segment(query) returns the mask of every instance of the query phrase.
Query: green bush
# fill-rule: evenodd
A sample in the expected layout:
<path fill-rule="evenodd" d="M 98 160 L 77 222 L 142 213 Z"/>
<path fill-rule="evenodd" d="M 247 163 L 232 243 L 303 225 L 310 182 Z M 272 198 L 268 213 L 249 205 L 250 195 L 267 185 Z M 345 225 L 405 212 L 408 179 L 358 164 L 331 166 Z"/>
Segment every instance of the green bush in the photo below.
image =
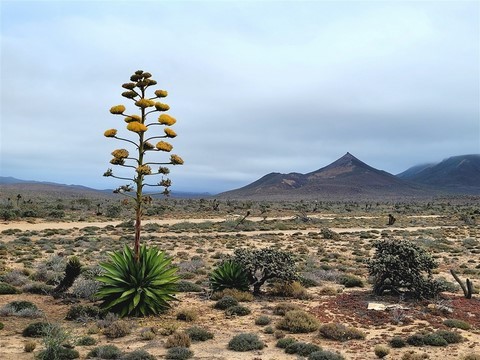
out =
<path fill-rule="evenodd" d="M 95 278 L 104 284 L 96 296 L 103 301 L 101 308 L 118 314 L 123 317 L 127 315 L 140 316 L 155 315 L 165 310 L 170 306 L 169 302 L 175 299 L 176 285 L 178 278 L 175 274 L 177 269 L 170 266 L 171 260 L 161 251 L 154 247 L 141 246 L 139 252 L 139 260 L 136 261 L 132 250 L 125 245 L 123 252 L 114 252 L 110 254 L 110 262 L 99 264 L 107 272 L 103 275 Z"/>
<path fill-rule="evenodd" d="M 84 321 L 88 319 L 97 319 L 103 317 L 104 313 L 98 307 L 90 305 L 72 305 L 69 309 L 65 318 L 67 320 L 79 320 Z"/>
<path fill-rule="evenodd" d="M 0 330 L 3 330 L 4 326 L 4 323 L 0 322 Z"/>
<path fill-rule="evenodd" d="M 289 303 L 282 303 L 278 304 L 274 307 L 273 312 L 276 315 L 284 316 L 288 311 L 297 310 L 301 310 L 301 308 L 297 305 Z"/>
<path fill-rule="evenodd" d="M 468 323 L 462 320 L 454 319 L 447 319 L 442 323 L 448 327 L 453 328 L 458 328 L 464 330 L 469 330 L 471 329 L 471 325 Z"/>
<path fill-rule="evenodd" d="M 343 285 L 347 288 L 358 287 L 364 287 L 364 283 L 363 283 L 362 279 L 356 276 L 350 275 L 344 275 L 339 279 L 339 283 Z"/>
<path fill-rule="evenodd" d="M 185 330 L 186 334 L 190 337 L 191 341 L 195 342 L 206 341 L 214 338 L 214 334 L 207 330 L 196 326 L 195 326 Z"/>
<path fill-rule="evenodd" d="M 426 345 L 435 346 L 447 346 L 448 344 L 448 342 L 440 335 L 436 333 L 429 333 L 424 336 L 424 342 Z"/>
<path fill-rule="evenodd" d="M 7 283 L 0 282 L 0 295 L 17 294 L 21 293 L 20 292 L 18 289 L 11 285 Z"/>
<path fill-rule="evenodd" d="M 228 346 L 229 350 L 237 351 L 241 352 L 255 350 L 260 350 L 264 348 L 264 344 L 258 337 L 258 335 L 251 333 L 242 333 L 235 336 L 229 341 Z"/>
<path fill-rule="evenodd" d="M 386 291 L 397 293 L 407 292 L 414 297 L 419 298 L 432 298 L 440 292 L 444 290 L 440 283 L 432 279 L 432 271 L 438 266 L 430 254 L 416 244 L 406 240 L 398 240 L 384 239 L 374 243 L 376 251 L 372 259 L 368 261 L 369 274 L 373 277 L 373 290 L 376 295 L 382 295 Z"/>
<path fill-rule="evenodd" d="M 250 284 L 253 285 L 253 290 L 254 294 L 260 293 L 260 288 L 264 285 L 266 281 L 273 279 L 289 282 L 297 280 L 298 276 L 294 258 L 291 253 L 279 250 L 275 248 L 268 248 L 259 250 L 241 249 L 235 249 L 232 260 L 237 263 L 246 271 Z"/>
<path fill-rule="evenodd" d="M 284 349 L 286 348 L 293 343 L 297 342 L 294 338 L 290 338 L 286 337 L 278 340 L 276 344 L 276 347 Z"/>
<path fill-rule="evenodd" d="M 177 291 L 180 292 L 201 292 L 204 290 L 203 289 L 200 285 L 184 280 L 180 280 L 177 284 Z"/>
<path fill-rule="evenodd" d="M 406 342 L 402 337 L 396 336 L 389 341 L 389 345 L 393 348 L 400 348 L 405 347 L 407 343 Z"/>
<path fill-rule="evenodd" d="M 216 302 L 214 306 L 216 309 L 225 310 L 229 308 L 230 307 L 238 305 L 238 301 L 234 298 L 230 296 L 224 296 L 224 297 Z"/>
<path fill-rule="evenodd" d="M 318 345 L 302 342 L 297 341 L 299 342 L 294 342 L 289 345 L 285 348 L 285 352 L 288 354 L 296 354 L 300 356 L 307 356 L 314 352 L 322 350 Z"/>
<path fill-rule="evenodd" d="M 37 338 L 45 336 L 51 327 L 52 326 L 50 323 L 44 322 L 35 322 L 37 323 L 33 323 L 29 324 L 22 332 L 23 337 L 33 337 Z"/>
<path fill-rule="evenodd" d="M 237 289 L 241 291 L 248 291 L 249 287 L 249 281 L 247 273 L 241 265 L 231 260 L 227 260 L 219 265 L 210 273 L 209 277 L 210 285 L 213 291 L 221 291 L 227 288 Z"/>
<path fill-rule="evenodd" d="M 267 325 L 271 323 L 271 319 L 268 316 L 262 315 L 255 319 L 255 325 L 263 326 Z"/>
<path fill-rule="evenodd" d="M 287 312 L 284 318 L 280 320 L 277 326 L 279 329 L 289 331 L 293 333 L 305 333 L 312 332 L 318 329 L 319 324 L 316 318 L 309 314 L 301 310 L 293 310 Z"/>
<path fill-rule="evenodd" d="M 362 340 L 365 339 L 365 333 L 357 329 L 352 327 L 348 327 L 342 324 L 338 323 L 328 323 L 330 324 L 325 324 L 321 326 L 319 331 L 321 336 L 325 338 L 340 341 L 346 341 L 354 339 L 358 339 Z"/>
<path fill-rule="evenodd" d="M 76 359 L 80 357 L 80 356 L 77 350 L 66 347 L 60 347 L 56 350 L 48 349 L 42 350 L 37 354 L 35 358 L 39 360 L 67 360 Z"/>
<path fill-rule="evenodd" d="M 71 347 L 69 343 L 70 335 L 64 329 L 59 326 L 55 324 L 50 324 L 50 326 L 46 329 L 42 340 L 44 344 L 45 349 L 41 351 L 37 354 L 36 358 L 42 360 L 67 360 L 79 358 L 79 353 Z"/>
<path fill-rule="evenodd" d="M 146 351 L 142 349 L 138 349 L 124 355 L 121 359 L 122 360 L 156 360 L 156 357 L 150 354 Z"/>
<path fill-rule="evenodd" d="M 316 352 L 311 353 L 308 357 L 308 360 L 345 360 L 345 358 L 340 354 L 325 350 L 321 350 Z"/>
<path fill-rule="evenodd" d="M 383 358 L 386 356 L 390 353 L 390 349 L 387 347 L 383 345 L 376 345 L 374 349 L 374 351 L 375 355 L 379 358 Z"/>
<path fill-rule="evenodd" d="M 418 333 L 416 334 L 410 335 L 406 340 L 407 343 L 412 346 L 421 346 L 425 345 L 425 336 L 422 334 Z"/>
<path fill-rule="evenodd" d="M 459 343 L 464 341 L 464 338 L 457 332 L 446 330 L 438 330 L 435 334 L 440 336 L 449 344 Z"/>
<path fill-rule="evenodd" d="M 228 316 L 245 316 L 250 314 L 251 312 L 251 310 L 247 307 L 240 305 L 236 305 L 230 307 L 225 310 L 225 314 Z"/>
<path fill-rule="evenodd" d="M 193 352 L 189 349 L 185 347 L 173 347 L 168 350 L 166 354 L 165 359 L 172 360 L 185 360 L 190 358 L 193 356 Z"/>
<path fill-rule="evenodd" d="M 86 336 L 79 338 L 76 342 L 77 345 L 82 346 L 88 346 L 95 345 L 97 344 L 97 340 L 90 336 Z"/>
<path fill-rule="evenodd" d="M 120 359 L 122 356 L 122 352 L 117 346 L 113 345 L 102 345 L 104 346 L 100 346 L 96 347 L 90 351 L 87 355 L 87 359 L 95 358 L 104 359 Z"/>

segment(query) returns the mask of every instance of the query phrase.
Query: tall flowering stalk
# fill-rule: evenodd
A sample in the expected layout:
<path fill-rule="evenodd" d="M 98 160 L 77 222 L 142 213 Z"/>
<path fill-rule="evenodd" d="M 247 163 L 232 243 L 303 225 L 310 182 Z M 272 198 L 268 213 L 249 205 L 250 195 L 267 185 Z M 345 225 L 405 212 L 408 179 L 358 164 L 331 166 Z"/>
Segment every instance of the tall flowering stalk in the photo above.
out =
<path fill-rule="evenodd" d="M 169 168 L 165 165 L 183 165 L 183 160 L 179 155 L 171 154 L 169 160 L 163 162 L 147 161 L 147 156 L 159 152 L 170 153 L 173 147 L 167 140 L 177 136 L 176 132 L 171 128 L 176 122 L 175 118 L 165 113 L 171 108 L 160 100 L 169 94 L 164 90 L 154 90 L 154 96 L 147 96 L 147 89 L 157 84 L 150 73 L 138 70 L 130 78 L 131 82 L 125 83 L 121 86 L 127 91 L 122 92 L 122 96 L 132 101 L 137 109 L 137 114 L 129 113 L 124 105 L 113 106 L 110 110 L 111 114 L 122 116 L 126 124 L 126 128 L 132 136 L 126 137 L 119 137 L 117 129 L 109 129 L 104 132 L 105 137 L 117 139 L 127 144 L 131 152 L 124 148 L 116 149 L 111 153 L 113 157 L 110 163 L 116 166 L 133 169 L 133 177 L 117 176 L 110 167 L 104 174 L 104 176 L 125 180 L 134 183 L 120 186 L 114 192 L 134 199 L 135 207 L 135 239 L 134 250 L 135 260 L 139 261 L 141 222 L 144 205 L 151 201 L 150 195 L 144 195 L 144 187 L 163 187 L 164 191 L 156 193 L 168 195 L 171 181 L 166 177 L 169 173 Z M 163 135 L 148 135 L 158 126 L 163 127 Z M 158 115 L 157 120 L 150 122 L 146 118 L 154 114 Z M 155 183 L 146 181 L 150 178 L 154 179 Z"/>

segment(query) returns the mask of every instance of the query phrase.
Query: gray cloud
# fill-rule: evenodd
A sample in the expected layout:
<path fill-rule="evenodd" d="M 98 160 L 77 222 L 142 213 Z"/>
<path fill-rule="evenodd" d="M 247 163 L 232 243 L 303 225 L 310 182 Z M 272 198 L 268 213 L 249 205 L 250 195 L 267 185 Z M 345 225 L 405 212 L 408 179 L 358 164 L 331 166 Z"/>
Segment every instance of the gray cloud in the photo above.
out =
<path fill-rule="evenodd" d="M 116 183 L 101 176 L 109 166 L 110 152 L 121 145 L 102 136 L 104 129 L 120 126 L 122 120 L 107 113 L 110 106 L 123 102 L 121 85 L 138 68 L 152 72 L 159 85 L 169 91 L 170 113 L 179 120 L 175 127 L 179 135 L 172 143 L 186 164 L 172 169 L 173 189 L 217 192 L 245 185 L 270 172 L 308 172 L 323 167 L 348 151 L 373 166 L 396 174 L 415 164 L 440 160 L 448 156 L 480 152 L 479 81 L 479 15 L 476 2 L 189 2 L 48 2 L 28 3 L 4 1 L 2 5 L 1 82 L 1 172 L 4 176 L 82 184 L 99 188 L 114 187 Z M 142 17 L 131 16 L 140 10 Z"/>

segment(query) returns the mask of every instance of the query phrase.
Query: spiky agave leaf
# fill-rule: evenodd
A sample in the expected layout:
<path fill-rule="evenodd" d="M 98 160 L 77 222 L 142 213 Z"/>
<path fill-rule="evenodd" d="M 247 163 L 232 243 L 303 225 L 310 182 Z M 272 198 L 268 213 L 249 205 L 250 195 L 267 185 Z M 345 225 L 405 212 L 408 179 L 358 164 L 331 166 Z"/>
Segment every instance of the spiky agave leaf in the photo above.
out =
<path fill-rule="evenodd" d="M 179 279 L 176 275 L 177 268 L 171 266 L 171 259 L 156 247 L 149 248 L 142 246 L 139 251 L 139 260 L 135 261 L 134 252 L 126 245 L 122 251 L 109 253 L 111 261 L 99 264 L 106 271 L 103 275 L 95 278 L 104 284 L 96 295 L 99 299 L 103 300 L 101 307 L 108 311 L 116 313 L 123 317 L 128 315 L 139 316 L 155 315 L 163 311 L 170 306 L 169 302 L 175 300 L 176 284 Z"/>
<path fill-rule="evenodd" d="M 215 291 L 220 291 L 226 288 L 232 288 L 237 289 L 243 291 L 248 291 L 250 283 L 246 272 L 243 267 L 239 264 L 231 260 L 227 260 L 221 264 L 215 269 L 212 272 L 209 277 L 211 287 Z"/>

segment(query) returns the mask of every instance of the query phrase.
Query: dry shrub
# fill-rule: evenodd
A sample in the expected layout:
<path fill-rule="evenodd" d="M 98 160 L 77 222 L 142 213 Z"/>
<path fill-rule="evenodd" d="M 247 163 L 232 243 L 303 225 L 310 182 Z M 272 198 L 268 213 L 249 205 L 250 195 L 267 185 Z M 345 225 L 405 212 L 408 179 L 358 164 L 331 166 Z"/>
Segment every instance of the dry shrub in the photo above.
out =
<path fill-rule="evenodd" d="M 422 353 L 418 354 L 413 351 L 408 351 L 410 352 L 406 352 L 402 357 L 401 360 L 420 360 L 429 359 L 429 357 L 426 353 Z"/>
<path fill-rule="evenodd" d="M 338 323 L 331 323 L 320 326 L 320 335 L 325 338 L 340 341 L 345 341 L 355 339 L 361 339 L 361 340 L 365 339 L 365 333 L 357 329 L 352 327 L 348 327 L 342 324 Z"/>
<path fill-rule="evenodd" d="M 165 345 L 166 348 L 183 347 L 190 347 L 191 341 L 191 340 L 188 334 L 184 332 L 175 332 L 167 338 Z"/>
<path fill-rule="evenodd" d="M 279 329 L 289 331 L 293 333 L 305 333 L 312 332 L 318 329 L 319 323 L 315 317 L 308 313 L 304 311 L 300 310 L 291 310 L 286 313 L 284 318 L 280 320 L 277 326 Z"/>
<path fill-rule="evenodd" d="M 273 295 L 279 296 L 290 297 L 298 299 L 302 299 L 305 300 L 311 298 L 306 289 L 299 281 L 295 281 L 289 283 L 283 282 L 279 282 L 274 284 L 272 291 L 271 291 Z"/>
<path fill-rule="evenodd" d="M 178 311 L 176 315 L 177 320 L 180 320 L 190 322 L 195 321 L 198 317 L 198 313 L 197 309 L 193 308 L 183 308 Z"/>
<path fill-rule="evenodd" d="M 131 332 L 131 324 L 128 322 L 123 320 L 119 320 L 112 323 L 107 327 L 103 330 L 103 334 L 109 338 L 111 339 L 123 337 L 129 335 Z"/>
<path fill-rule="evenodd" d="M 254 300 L 254 298 L 253 294 L 247 291 L 243 291 L 236 289 L 232 289 L 228 288 L 218 292 L 213 293 L 211 297 L 211 300 L 218 300 L 224 297 L 225 296 L 229 296 L 234 298 L 239 302 L 250 302 Z"/>
<path fill-rule="evenodd" d="M 278 304 L 274 307 L 273 312 L 275 315 L 279 315 L 283 316 L 289 311 L 296 310 L 300 310 L 300 307 L 297 305 L 289 303 L 281 303 L 279 304 Z"/>

